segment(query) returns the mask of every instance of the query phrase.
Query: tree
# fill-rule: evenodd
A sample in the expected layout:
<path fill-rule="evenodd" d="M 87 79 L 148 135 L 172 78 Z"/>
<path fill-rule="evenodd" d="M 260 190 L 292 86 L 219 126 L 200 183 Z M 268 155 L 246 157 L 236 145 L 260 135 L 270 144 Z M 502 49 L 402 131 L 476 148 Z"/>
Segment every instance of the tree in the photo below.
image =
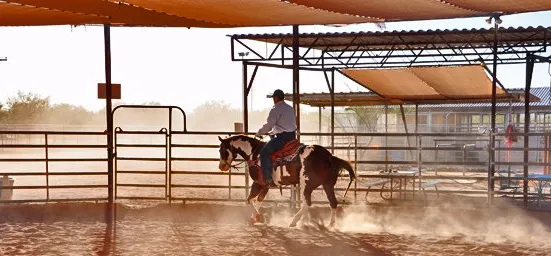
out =
<path fill-rule="evenodd" d="M 91 117 L 95 114 L 91 112 L 82 107 L 64 103 L 54 105 L 48 109 L 48 114 L 44 118 L 49 123 L 61 124 L 78 125 L 82 125 L 89 124 L 93 117 Z"/>
<path fill-rule="evenodd" d="M 4 104 L 0 102 L 0 122 L 5 122 L 7 117 L 7 111 L 4 106 Z"/>
<path fill-rule="evenodd" d="M 232 109 L 228 103 L 221 101 L 209 101 L 199 106 L 193 110 L 191 114 L 188 118 L 189 126 L 191 130 L 198 130 L 221 131 L 233 131 L 233 122 L 242 122 L 242 115 L 240 110 L 236 109 Z"/>
<path fill-rule="evenodd" d="M 25 93 L 18 91 L 17 95 L 13 97 L 9 97 L 7 101 L 8 112 L 7 117 L 8 121 L 12 123 L 33 123 L 39 121 L 43 115 L 48 109 L 50 106 L 50 101 L 49 97 L 42 97 L 39 95 L 31 93 Z"/>
<path fill-rule="evenodd" d="M 161 106 L 161 104 L 159 102 L 155 101 L 147 101 L 143 103 L 140 105 L 155 106 Z"/>

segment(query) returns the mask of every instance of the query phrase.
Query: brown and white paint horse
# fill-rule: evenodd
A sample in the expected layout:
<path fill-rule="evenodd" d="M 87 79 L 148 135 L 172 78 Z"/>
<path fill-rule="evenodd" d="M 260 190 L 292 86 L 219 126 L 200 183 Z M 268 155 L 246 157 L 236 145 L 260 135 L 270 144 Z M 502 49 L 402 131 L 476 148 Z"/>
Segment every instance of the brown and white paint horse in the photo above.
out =
<path fill-rule="evenodd" d="M 336 218 L 337 199 L 335 195 L 334 188 L 341 170 L 344 169 L 349 173 L 351 183 L 355 178 L 355 174 L 350 163 L 331 154 L 328 150 L 321 146 L 317 145 L 307 145 L 299 148 L 297 155 L 288 163 L 284 166 L 284 170 L 280 172 L 279 168 L 273 172 L 273 180 L 276 185 L 280 186 L 300 184 L 300 193 L 305 197 L 300 209 L 296 214 L 288 227 L 295 227 L 297 223 L 304 214 L 309 212 L 309 208 L 311 205 L 311 194 L 317 187 L 322 186 L 325 192 L 331 207 L 331 212 L 330 227 L 334 227 Z M 247 202 L 251 207 L 253 211 L 253 219 L 259 220 L 260 216 L 259 207 L 271 187 L 259 185 L 258 180 L 259 163 L 258 159 L 260 150 L 265 143 L 263 141 L 243 135 L 235 135 L 224 139 L 218 137 L 221 142 L 220 147 L 220 158 L 219 169 L 224 172 L 228 171 L 232 166 L 234 159 L 239 155 L 246 161 L 249 166 L 249 174 L 254 181 Z M 255 201 L 259 202 L 258 209 L 255 205 Z"/>

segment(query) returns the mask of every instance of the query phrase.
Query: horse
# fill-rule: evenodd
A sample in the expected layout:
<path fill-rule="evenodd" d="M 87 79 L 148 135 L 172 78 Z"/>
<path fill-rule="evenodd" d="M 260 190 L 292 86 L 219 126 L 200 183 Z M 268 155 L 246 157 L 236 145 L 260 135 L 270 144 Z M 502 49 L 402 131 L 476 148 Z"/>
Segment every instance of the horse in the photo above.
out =
<path fill-rule="evenodd" d="M 297 223 L 305 213 L 309 213 L 309 208 L 311 204 L 311 194 L 317 187 L 322 186 L 329 202 L 331 208 L 330 227 L 334 228 L 336 219 L 337 201 L 334 190 L 338 177 L 343 169 L 347 171 L 350 177 L 348 188 L 356 177 L 353 168 L 349 162 L 334 155 L 321 145 L 306 145 L 295 140 L 296 147 L 294 154 L 289 155 L 284 159 L 276 157 L 279 151 L 272 154 L 273 166 L 273 181 L 275 185 L 280 186 L 295 185 L 300 184 L 300 192 L 304 198 L 301 208 L 294 216 L 288 227 L 295 227 Z M 220 144 L 219 151 L 220 155 L 219 170 L 226 173 L 231 168 L 236 166 L 231 164 L 239 154 L 249 167 L 249 175 L 254 181 L 247 199 L 247 204 L 251 207 L 253 214 L 251 218 L 252 223 L 261 221 L 262 217 L 259 211 L 262 202 L 270 189 L 271 185 L 261 185 L 258 179 L 262 177 L 259 160 L 260 149 L 267 143 L 261 140 L 241 134 L 222 139 L 219 135 Z M 254 200 L 259 203 L 258 209 L 255 205 Z M 285 148 L 294 141 L 286 143 Z"/>

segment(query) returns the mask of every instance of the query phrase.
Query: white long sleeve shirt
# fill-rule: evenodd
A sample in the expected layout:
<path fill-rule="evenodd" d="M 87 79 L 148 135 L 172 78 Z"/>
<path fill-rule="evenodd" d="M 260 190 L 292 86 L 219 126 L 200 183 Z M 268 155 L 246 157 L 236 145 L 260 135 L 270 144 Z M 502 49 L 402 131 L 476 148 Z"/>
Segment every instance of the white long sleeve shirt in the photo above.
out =
<path fill-rule="evenodd" d="M 258 130 L 257 134 L 262 135 L 266 134 L 271 131 L 276 134 L 283 132 L 291 132 L 296 131 L 297 127 L 296 122 L 295 112 L 292 106 L 288 105 L 285 101 L 282 100 L 274 105 L 270 111 L 266 123 Z"/>

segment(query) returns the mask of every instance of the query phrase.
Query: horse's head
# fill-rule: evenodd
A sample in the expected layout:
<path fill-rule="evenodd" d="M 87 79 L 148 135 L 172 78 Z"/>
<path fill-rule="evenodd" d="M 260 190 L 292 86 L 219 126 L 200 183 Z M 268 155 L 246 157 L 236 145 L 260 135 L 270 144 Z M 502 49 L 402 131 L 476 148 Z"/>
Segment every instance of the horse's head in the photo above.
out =
<path fill-rule="evenodd" d="M 223 140 L 219 135 L 218 137 L 221 143 L 220 144 L 219 152 L 220 154 L 220 158 L 219 169 L 224 172 L 228 171 L 230 169 L 232 161 L 237 157 L 237 151 L 231 144 L 231 139 L 227 138 Z"/>
<path fill-rule="evenodd" d="M 238 156 L 236 155 L 241 155 L 244 159 L 249 160 L 253 152 L 258 155 L 258 147 L 261 143 L 260 141 L 245 135 L 237 135 L 222 139 L 219 135 L 220 145 L 219 151 L 220 157 L 219 169 L 224 172 L 228 171 L 231 167 L 232 161 Z"/>

